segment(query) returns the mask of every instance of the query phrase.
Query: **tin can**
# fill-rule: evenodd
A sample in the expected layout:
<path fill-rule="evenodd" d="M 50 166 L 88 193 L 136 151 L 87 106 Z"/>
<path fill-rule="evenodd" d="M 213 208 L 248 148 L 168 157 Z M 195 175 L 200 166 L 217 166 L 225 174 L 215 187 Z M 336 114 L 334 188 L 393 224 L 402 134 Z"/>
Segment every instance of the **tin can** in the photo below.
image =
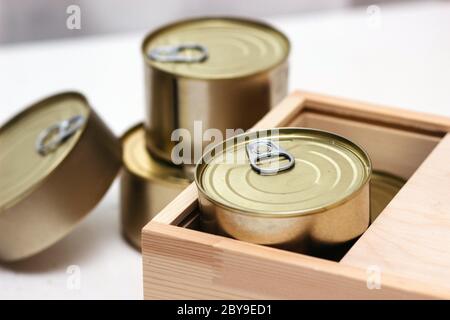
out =
<path fill-rule="evenodd" d="M 17 115 L 0 128 L 0 215 L 0 261 L 14 261 L 28 257 L 45 249 L 69 233 L 79 220 L 97 204 L 109 187 L 121 166 L 120 155 L 120 145 L 115 137 L 90 106 L 85 97 L 74 91 L 51 96 L 33 105 Z"/>
<path fill-rule="evenodd" d="M 313 255 L 320 255 L 320 251 L 340 246 L 360 236 L 369 225 L 369 182 L 371 171 L 370 159 L 365 151 L 349 140 L 329 132 L 303 128 L 281 128 L 247 133 L 227 140 L 216 146 L 209 154 L 205 154 L 197 165 L 195 179 L 199 192 L 199 202 L 202 228 L 208 232 L 225 235 L 248 242 L 279 247 Z"/>
<path fill-rule="evenodd" d="M 189 142 L 191 149 L 190 154 L 175 154 L 176 164 L 194 164 L 202 154 L 202 147 L 211 141 L 202 142 L 203 131 L 210 128 L 218 129 L 224 136 L 227 129 L 248 129 L 269 111 L 270 107 L 276 105 L 287 93 L 289 42 L 285 35 L 265 23 L 241 19 L 240 18 L 203 18 L 183 21 L 168 25 L 149 34 L 143 42 L 142 49 L 144 58 L 147 101 L 147 117 L 146 121 L 147 137 L 147 147 L 154 156 L 169 162 L 173 160 L 172 153 L 173 148 L 181 139 L 177 134 L 173 135 L 174 130 L 181 128 L 187 130 L 182 139 Z"/>
<path fill-rule="evenodd" d="M 371 192 L 370 215 L 370 222 L 372 223 L 379 215 L 400 190 L 406 182 L 403 178 L 386 172 L 374 170 L 371 179 L 370 184 Z"/>
<path fill-rule="evenodd" d="M 145 225 L 149 221 L 172 200 L 186 187 L 189 185 L 190 181 L 185 177 L 182 169 L 153 158 L 148 152 L 145 146 L 145 130 L 142 124 L 139 124 L 127 131 L 122 137 L 123 163 L 123 168 L 121 176 L 120 196 L 121 200 L 121 217 L 123 234 L 128 241 L 137 248 L 141 248 L 141 230 Z"/>

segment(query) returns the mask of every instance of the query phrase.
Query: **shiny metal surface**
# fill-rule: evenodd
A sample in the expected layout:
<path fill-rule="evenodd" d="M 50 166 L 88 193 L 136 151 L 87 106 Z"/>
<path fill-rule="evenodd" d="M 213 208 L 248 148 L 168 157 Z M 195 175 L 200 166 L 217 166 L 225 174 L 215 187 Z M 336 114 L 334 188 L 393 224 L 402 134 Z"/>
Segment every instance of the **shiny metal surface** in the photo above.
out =
<path fill-rule="evenodd" d="M 193 63 L 197 63 L 202 62 L 208 58 L 208 51 L 206 47 L 202 45 L 193 43 L 180 43 L 182 44 L 159 46 L 154 48 L 150 50 L 148 54 L 149 58 L 157 62 L 176 62 Z M 194 54 L 187 55 L 186 53 L 189 49 L 189 51 L 194 51 Z"/>
<path fill-rule="evenodd" d="M 245 146 L 254 139 L 244 141 L 238 136 L 222 144 L 224 150 L 215 154 L 209 163 L 198 163 L 196 170 L 196 182 L 198 186 L 202 225 L 204 230 L 214 233 L 223 234 L 242 240 L 254 243 L 284 247 L 292 250 L 314 254 L 323 247 L 339 245 L 354 239 L 363 233 L 369 225 L 369 181 L 371 170 L 371 165 L 367 154 L 356 145 L 344 138 L 327 132 L 312 129 L 294 128 L 281 128 L 276 138 L 277 144 L 295 157 L 295 165 L 292 169 L 266 176 L 259 174 L 252 169 L 248 160 L 245 156 Z M 278 161 L 287 161 L 276 158 L 266 165 L 279 165 Z M 222 161 L 226 155 L 230 161 Z"/>
<path fill-rule="evenodd" d="M 194 141 L 195 131 L 195 121 L 201 121 L 203 131 L 210 128 L 216 128 L 225 135 L 226 129 L 240 128 L 246 131 L 287 94 L 287 60 L 290 48 L 288 39 L 280 32 L 263 23 L 233 18 L 202 18 L 183 21 L 163 27 L 149 34 L 144 41 L 142 47 L 145 64 L 145 71 L 147 102 L 147 146 L 153 155 L 166 161 L 172 161 L 171 152 L 177 141 L 171 141 L 173 130 L 182 128 L 187 130 L 192 148 L 189 158 L 192 165 L 196 162 L 194 148 L 201 149 L 210 141 Z M 149 53 L 156 48 L 163 46 L 176 46 L 184 43 L 194 43 L 204 46 L 208 51 L 208 56 L 203 62 L 197 63 L 169 62 L 158 62 L 149 58 Z M 199 54 L 193 50 L 182 50 L 186 57 L 194 57 Z M 246 116 L 241 116 L 244 109 Z"/>
<path fill-rule="evenodd" d="M 246 149 L 247 155 L 250 162 L 250 165 L 254 171 L 261 175 L 273 175 L 286 170 L 292 169 L 295 165 L 295 161 L 294 156 L 290 153 L 281 148 L 271 140 L 261 139 L 254 142 L 247 144 Z M 259 161 L 270 160 L 275 157 L 280 157 L 288 160 L 287 163 L 283 163 L 279 162 L 281 164 L 278 166 L 271 166 L 267 167 L 260 165 Z"/>
<path fill-rule="evenodd" d="M 150 220 L 186 187 L 191 183 L 185 176 L 181 168 L 172 166 L 154 159 L 148 152 L 145 146 L 145 130 L 142 124 L 139 124 L 127 131 L 122 138 L 123 155 L 122 156 L 124 165 L 121 175 L 120 198 L 121 196 L 121 218 L 123 234 L 130 243 L 137 248 L 141 248 L 141 230 L 144 226 Z"/>
<path fill-rule="evenodd" d="M 82 128 L 85 123 L 85 117 L 81 115 L 76 115 L 72 117 L 58 122 L 43 130 L 38 136 L 36 140 L 36 151 L 43 156 L 47 155 L 49 153 L 54 151 L 69 138 L 79 130 Z"/>
<path fill-rule="evenodd" d="M 38 102 L 17 115 L 0 128 L 0 195 L 0 260 L 11 261 L 22 259 L 40 252 L 66 235 L 84 215 L 94 207 L 109 187 L 120 167 L 120 146 L 115 137 L 96 114 L 82 95 L 74 92 L 68 92 L 53 96 Z M 87 120 L 81 128 L 65 139 L 51 152 L 44 155 L 36 152 L 35 143 L 40 133 L 54 124 L 80 115 Z"/>
<path fill-rule="evenodd" d="M 208 52 L 208 59 L 203 63 L 167 63 L 156 60 L 149 61 L 155 68 L 183 77 L 208 80 L 219 79 L 231 79 L 253 75 L 281 64 L 286 58 L 289 51 L 289 43 L 286 37 L 278 31 L 265 24 L 249 20 L 218 17 L 220 18 L 210 18 L 196 19 L 179 22 L 165 27 L 151 34 L 144 42 L 144 52 L 150 53 L 158 47 L 174 47 L 188 43 L 192 43 L 205 48 Z M 184 55 L 189 56 L 189 52 Z"/>
<path fill-rule="evenodd" d="M 371 223 L 375 220 L 384 209 L 400 190 L 406 182 L 403 178 L 384 172 L 374 170 L 371 179 L 370 183 L 371 193 L 370 197 L 371 201 L 370 206 L 370 219 Z"/>

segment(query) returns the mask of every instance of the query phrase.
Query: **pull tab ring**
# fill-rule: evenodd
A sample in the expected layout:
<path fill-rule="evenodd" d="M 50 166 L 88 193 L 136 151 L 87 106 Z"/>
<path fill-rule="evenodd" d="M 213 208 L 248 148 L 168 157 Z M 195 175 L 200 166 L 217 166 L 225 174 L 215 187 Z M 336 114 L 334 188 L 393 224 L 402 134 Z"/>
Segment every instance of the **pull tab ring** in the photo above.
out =
<path fill-rule="evenodd" d="M 149 58 L 158 62 L 178 62 L 195 63 L 205 61 L 208 57 L 208 51 L 206 47 L 200 44 L 194 43 L 186 43 L 182 44 L 156 47 L 149 52 Z M 189 56 L 181 53 L 185 50 L 193 50 L 198 52 L 198 55 L 193 56 Z"/>
<path fill-rule="evenodd" d="M 248 144 L 246 148 L 247 155 L 250 161 L 250 165 L 254 171 L 261 175 L 273 175 L 279 172 L 287 170 L 293 168 L 295 165 L 295 158 L 289 153 L 271 141 L 269 140 L 258 140 Z M 279 157 L 287 159 L 289 163 L 282 165 L 275 168 L 265 168 L 258 165 L 258 162 L 262 160 L 273 158 L 274 157 Z"/>
<path fill-rule="evenodd" d="M 79 114 L 68 119 L 59 122 L 54 124 L 40 132 L 36 140 L 36 144 L 35 146 L 36 150 L 40 155 L 44 156 L 54 151 L 63 143 L 83 126 L 85 122 L 85 118 Z"/>

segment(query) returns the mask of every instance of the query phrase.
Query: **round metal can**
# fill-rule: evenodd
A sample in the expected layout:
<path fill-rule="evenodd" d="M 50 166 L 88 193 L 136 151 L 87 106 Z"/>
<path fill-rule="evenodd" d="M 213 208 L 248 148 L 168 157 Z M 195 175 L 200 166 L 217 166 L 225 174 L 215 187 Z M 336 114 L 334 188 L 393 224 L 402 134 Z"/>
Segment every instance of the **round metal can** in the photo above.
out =
<path fill-rule="evenodd" d="M 120 155 L 120 145 L 114 135 L 105 125 L 91 107 L 84 96 L 75 92 L 68 92 L 52 96 L 36 103 L 15 116 L 0 128 L 0 221 L 0 260 L 13 261 L 28 257 L 45 249 L 69 233 L 78 221 L 97 204 L 109 187 L 121 166 Z"/>
<path fill-rule="evenodd" d="M 379 215 L 400 190 L 407 181 L 402 178 L 386 172 L 374 170 L 370 182 L 371 193 L 370 200 L 370 222 L 372 223 Z"/>
<path fill-rule="evenodd" d="M 323 250 L 344 244 L 360 236 L 369 226 L 369 182 L 371 171 L 371 164 L 367 153 L 351 141 L 332 133 L 306 128 L 280 128 L 246 133 L 226 140 L 204 155 L 196 167 L 195 180 L 198 187 L 202 229 L 208 232 L 230 236 L 237 239 L 253 243 L 275 246 L 314 255 Z"/>
<path fill-rule="evenodd" d="M 145 146 L 145 130 L 142 123 L 128 130 L 122 137 L 123 163 L 123 169 L 121 175 L 120 195 L 121 199 L 121 217 L 123 234 L 128 241 L 137 248 L 141 248 L 141 230 L 145 225 L 149 221 L 172 200 L 186 187 L 189 185 L 190 181 L 185 177 L 182 169 L 171 165 L 153 158 L 148 152 Z"/>
<path fill-rule="evenodd" d="M 203 131 L 210 128 L 218 129 L 225 135 L 226 129 L 240 129 L 247 130 L 284 97 L 287 92 L 288 64 L 287 60 L 290 49 L 289 41 L 281 32 L 264 23 L 243 19 L 218 17 L 193 19 L 174 23 L 163 27 L 149 34 L 143 42 L 142 48 L 145 64 L 145 71 L 147 102 L 147 117 L 146 121 L 147 137 L 147 147 L 153 155 L 166 161 L 173 161 L 172 150 L 180 139 L 174 131 L 181 128 L 187 130 L 188 135 L 183 135 L 183 141 L 189 141 L 192 150 L 189 155 L 184 154 L 180 157 L 184 164 L 194 164 L 201 156 L 202 147 L 211 141 L 202 142 Z"/>

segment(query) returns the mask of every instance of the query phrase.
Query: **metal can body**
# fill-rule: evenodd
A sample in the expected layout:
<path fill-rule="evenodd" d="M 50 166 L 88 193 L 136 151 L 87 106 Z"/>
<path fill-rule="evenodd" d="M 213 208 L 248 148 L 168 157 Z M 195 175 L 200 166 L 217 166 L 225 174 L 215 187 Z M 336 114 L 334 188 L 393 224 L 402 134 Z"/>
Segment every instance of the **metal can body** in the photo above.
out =
<path fill-rule="evenodd" d="M 198 163 L 196 170 L 196 180 L 199 190 L 199 198 L 202 226 L 205 231 L 225 235 L 248 242 L 279 247 L 291 250 L 315 255 L 320 251 L 339 246 L 355 239 L 365 231 L 369 224 L 369 182 L 371 167 L 369 158 L 363 150 L 349 141 L 333 134 L 311 129 L 281 128 L 277 137 L 280 146 L 292 153 L 295 165 L 292 169 L 265 176 L 248 167 L 248 159 L 240 164 L 216 162 L 216 158 L 222 154 L 243 152 L 244 146 L 259 140 L 251 138 L 245 142 L 226 144 L 233 140 L 238 142 L 239 136 L 223 143 L 223 153 L 217 152 L 210 163 Z M 304 140 L 297 148 L 295 139 Z"/>
<path fill-rule="evenodd" d="M 17 176 L 15 187 L 12 180 L 8 185 L 10 191 L 7 196 L 3 195 L 0 217 L 0 259 L 4 261 L 12 261 L 26 258 L 45 249 L 69 233 L 79 220 L 87 214 L 98 202 L 108 189 L 120 167 L 120 146 L 112 133 L 90 107 L 86 99 L 78 93 L 69 92 L 53 96 L 37 103 L 10 120 L 0 131 L 2 150 L 1 165 L 10 166 L 11 170 L 1 179 L 7 179 L 11 176 Z M 43 155 L 36 155 L 33 142 L 36 138 L 36 134 L 55 123 L 80 114 L 86 119 L 83 125 L 71 137 L 66 137 L 58 149 Z M 10 143 L 14 137 L 21 143 L 15 144 Z M 79 106 L 73 109 L 73 105 Z"/>
<path fill-rule="evenodd" d="M 370 221 L 372 224 L 375 220 L 384 209 L 400 190 L 406 182 L 403 178 L 384 172 L 374 170 L 371 179 L 370 183 L 371 189 L 371 198 Z"/>
<path fill-rule="evenodd" d="M 171 152 L 177 141 L 171 141 L 173 131 L 180 128 L 187 129 L 192 139 L 191 164 L 194 164 L 194 148 L 200 149 L 209 142 L 194 141 L 194 123 L 201 120 L 202 130 L 213 128 L 220 130 L 225 136 L 225 130 L 238 128 L 247 130 L 287 94 L 287 78 L 289 43 L 286 37 L 268 25 L 252 21 L 228 18 L 207 18 L 183 21 L 164 27 L 148 35 L 143 44 L 147 101 L 147 147 L 157 157 L 166 161 L 172 161 Z M 208 57 L 202 62 L 158 62 L 149 58 L 149 52 L 162 46 L 183 44 L 187 42 L 199 42 L 208 49 Z"/>
<path fill-rule="evenodd" d="M 252 243 L 274 246 L 298 252 L 314 254 L 345 243 L 354 239 L 361 235 L 368 228 L 368 221 L 367 214 L 369 206 L 369 185 L 367 184 L 362 190 L 351 199 L 342 205 L 328 210 L 324 213 L 307 215 L 299 217 L 262 217 L 238 214 L 234 211 L 215 205 L 200 192 L 199 199 L 202 215 L 201 221 L 203 230 L 211 233 L 230 236 L 237 239 Z"/>
<path fill-rule="evenodd" d="M 145 225 L 149 221 L 172 200 L 189 184 L 189 180 L 186 179 L 181 169 L 172 167 L 151 157 L 145 147 L 145 135 L 143 125 L 140 124 L 130 129 L 122 138 L 123 154 L 123 161 L 124 165 L 121 175 L 120 198 L 122 230 L 125 237 L 134 247 L 141 248 L 141 230 Z"/>

